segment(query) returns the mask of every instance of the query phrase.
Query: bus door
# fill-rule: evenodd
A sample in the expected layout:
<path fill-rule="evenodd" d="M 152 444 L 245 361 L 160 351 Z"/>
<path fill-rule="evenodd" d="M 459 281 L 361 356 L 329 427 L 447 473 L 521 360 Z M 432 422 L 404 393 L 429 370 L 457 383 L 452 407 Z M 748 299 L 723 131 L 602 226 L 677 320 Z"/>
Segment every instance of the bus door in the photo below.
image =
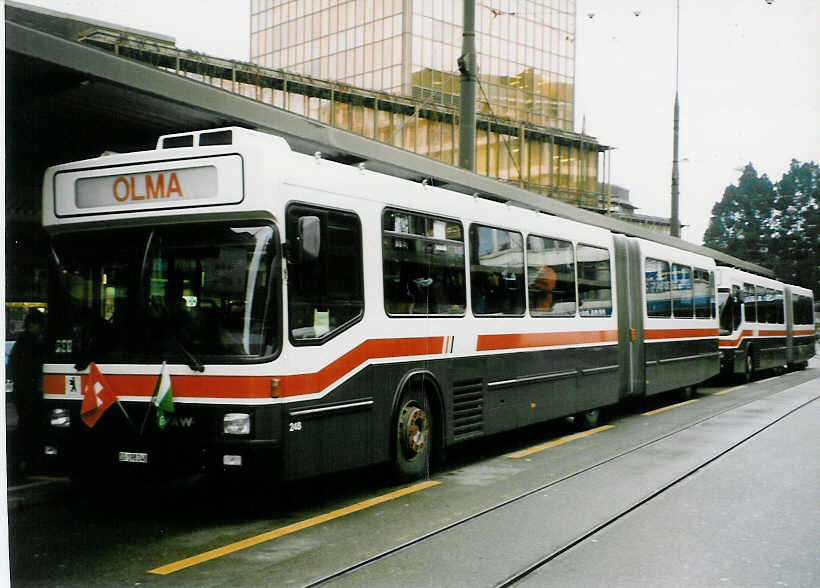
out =
<path fill-rule="evenodd" d="M 638 241 L 619 235 L 614 235 L 617 289 L 618 327 L 619 389 L 621 398 L 644 395 L 645 390 L 645 364 L 642 281 L 641 279 L 640 248 Z"/>

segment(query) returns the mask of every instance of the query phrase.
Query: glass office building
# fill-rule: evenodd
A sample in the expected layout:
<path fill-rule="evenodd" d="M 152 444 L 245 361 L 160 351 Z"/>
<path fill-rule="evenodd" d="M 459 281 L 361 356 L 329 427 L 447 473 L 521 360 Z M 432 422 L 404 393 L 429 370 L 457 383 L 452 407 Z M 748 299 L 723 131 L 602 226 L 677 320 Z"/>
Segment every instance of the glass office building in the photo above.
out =
<path fill-rule="evenodd" d="M 290 79 L 258 91 L 260 100 L 452 164 L 458 163 L 458 115 L 460 82 L 457 60 L 461 52 L 463 3 L 458 0 L 251 0 L 251 60 L 256 66 Z M 476 171 L 541 194 L 605 212 L 609 210 L 608 194 L 599 187 L 607 182 L 610 149 L 591 137 L 574 132 L 574 91 L 576 0 L 496 0 L 476 5 L 476 43 L 478 67 L 476 153 Z M 325 83 L 330 84 L 325 91 L 302 90 Z"/>
<path fill-rule="evenodd" d="M 463 3 L 458 0 L 251 0 L 251 59 L 254 63 L 319 78 L 340 81 L 354 86 L 424 99 L 441 105 L 457 105 L 459 90 L 457 59 L 461 52 Z M 491 3 L 476 3 L 476 40 L 479 80 L 477 107 L 480 113 L 573 131 L 575 0 L 531 0 L 525 1 L 496 0 Z"/>

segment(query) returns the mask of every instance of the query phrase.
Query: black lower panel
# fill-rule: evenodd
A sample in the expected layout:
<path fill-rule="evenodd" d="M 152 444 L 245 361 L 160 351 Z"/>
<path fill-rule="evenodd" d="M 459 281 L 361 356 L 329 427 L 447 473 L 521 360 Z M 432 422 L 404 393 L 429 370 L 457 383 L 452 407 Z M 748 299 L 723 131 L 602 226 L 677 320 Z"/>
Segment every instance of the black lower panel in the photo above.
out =
<path fill-rule="evenodd" d="M 717 338 L 707 340 L 673 341 L 646 344 L 646 394 L 650 395 L 698 384 L 717 374 L 720 369 L 720 357 Z"/>

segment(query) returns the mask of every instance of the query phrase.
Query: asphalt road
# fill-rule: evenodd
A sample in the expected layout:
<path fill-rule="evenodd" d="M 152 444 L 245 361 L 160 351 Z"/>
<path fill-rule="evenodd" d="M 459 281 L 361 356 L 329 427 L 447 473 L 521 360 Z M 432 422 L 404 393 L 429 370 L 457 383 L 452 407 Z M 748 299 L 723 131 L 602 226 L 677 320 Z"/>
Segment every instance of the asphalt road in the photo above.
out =
<path fill-rule="evenodd" d="M 303 586 L 329 576 L 331 585 L 395 585 L 496 586 L 531 566 L 531 573 L 516 581 L 524 585 L 695 586 L 820 585 L 820 497 L 817 422 L 820 415 L 820 362 L 814 360 L 810 369 L 739 387 L 702 388 L 689 404 L 671 396 L 655 399 L 650 406 L 613 415 L 606 428 L 580 437 L 568 423 L 551 424 L 470 444 L 451 454 L 447 464 L 432 472 L 428 484 L 399 487 L 389 486 L 378 468 L 294 484 L 277 497 L 230 493 L 196 484 L 125 490 L 113 494 L 101 488 L 76 488 L 64 482 L 28 480 L 23 490 L 9 489 L 10 574 L 13 585 L 28 586 L 261 586 Z M 368 558 L 374 561 L 339 577 L 333 574 Z"/>

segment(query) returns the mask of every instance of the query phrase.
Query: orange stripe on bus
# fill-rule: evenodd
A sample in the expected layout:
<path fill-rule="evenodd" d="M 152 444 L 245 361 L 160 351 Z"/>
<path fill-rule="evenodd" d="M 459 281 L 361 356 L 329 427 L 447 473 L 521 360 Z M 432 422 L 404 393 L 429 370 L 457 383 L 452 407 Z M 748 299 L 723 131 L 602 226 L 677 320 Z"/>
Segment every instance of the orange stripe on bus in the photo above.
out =
<path fill-rule="evenodd" d="M 173 395 L 177 398 L 191 397 L 239 399 L 262 398 L 270 398 L 270 377 L 249 376 L 213 376 L 171 375 Z M 159 375 L 105 374 L 108 382 L 117 396 L 152 396 Z M 65 395 L 65 375 L 44 374 L 44 394 Z M 86 376 L 81 375 L 84 386 Z"/>
<path fill-rule="evenodd" d="M 476 350 L 482 351 L 553 346 L 613 342 L 617 342 L 617 331 L 613 330 L 560 332 L 504 334 L 492 335 L 478 335 Z"/>
<path fill-rule="evenodd" d="M 785 337 L 787 334 L 785 330 L 761 330 L 758 332 L 758 336 L 763 337 L 773 337 L 778 336 Z"/>
<path fill-rule="evenodd" d="M 744 330 L 736 340 L 721 340 L 719 344 L 721 347 L 734 348 L 739 347 L 740 343 L 746 338 L 754 335 L 752 330 Z M 765 331 L 759 331 L 758 337 L 767 336 L 781 336 L 785 337 L 787 335 L 786 331 L 774 330 L 767 330 Z M 791 333 L 793 337 L 812 336 L 816 333 L 812 330 L 795 330 Z"/>
<path fill-rule="evenodd" d="M 733 340 L 722 340 L 718 343 L 720 347 L 738 347 L 744 338 L 753 336 L 753 330 L 745 330 L 740 333 L 737 339 Z"/>
<path fill-rule="evenodd" d="M 709 337 L 718 337 L 719 333 L 719 329 L 655 329 L 645 331 L 644 336 L 645 340 L 668 339 L 698 338 Z"/>
<path fill-rule="evenodd" d="M 319 392 L 368 360 L 373 359 L 422 355 L 433 355 L 442 353 L 444 337 L 427 337 L 425 338 L 387 339 L 368 340 L 363 343 L 319 371 L 311 374 L 304 374 L 280 377 L 279 396 L 292 396 L 308 394 Z"/>
<path fill-rule="evenodd" d="M 381 339 L 366 341 L 315 373 L 284 376 L 280 376 L 279 396 L 291 396 L 318 393 L 369 360 L 374 359 L 423 355 L 441 355 L 445 337 L 423 337 L 421 338 Z M 271 376 L 246 376 L 172 375 L 171 379 L 174 398 L 187 398 L 259 399 L 271 397 Z M 106 374 L 106 378 L 117 396 L 152 396 L 158 375 L 136 375 Z M 44 374 L 44 394 L 64 395 L 66 384 L 65 375 Z"/>

